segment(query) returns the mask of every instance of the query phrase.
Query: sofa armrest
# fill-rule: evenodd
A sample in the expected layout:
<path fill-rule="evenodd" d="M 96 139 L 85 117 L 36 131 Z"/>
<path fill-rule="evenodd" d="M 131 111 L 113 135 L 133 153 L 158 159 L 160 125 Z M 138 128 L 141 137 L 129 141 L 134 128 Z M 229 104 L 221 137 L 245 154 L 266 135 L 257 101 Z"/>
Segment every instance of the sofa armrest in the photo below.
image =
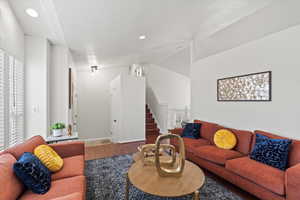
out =
<path fill-rule="evenodd" d="M 80 155 L 84 155 L 85 153 L 85 147 L 84 142 L 79 141 L 75 141 L 73 142 L 67 142 L 52 144 L 48 145 L 51 147 L 63 158 L 68 157 Z"/>
<path fill-rule="evenodd" d="M 183 128 L 177 128 L 169 130 L 170 133 L 175 134 L 181 136 L 183 131 Z"/>
<path fill-rule="evenodd" d="M 300 164 L 298 164 L 294 166 L 289 168 L 286 170 L 285 179 L 286 197 L 287 200 L 299 200 L 300 198 Z"/>

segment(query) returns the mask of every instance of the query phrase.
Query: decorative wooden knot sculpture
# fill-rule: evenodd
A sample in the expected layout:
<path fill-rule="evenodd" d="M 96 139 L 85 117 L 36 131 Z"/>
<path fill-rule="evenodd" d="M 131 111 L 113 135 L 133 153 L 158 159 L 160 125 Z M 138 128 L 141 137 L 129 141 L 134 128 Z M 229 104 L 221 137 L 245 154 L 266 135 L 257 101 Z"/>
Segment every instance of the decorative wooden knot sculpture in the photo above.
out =
<path fill-rule="evenodd" d="M 176 160 L 176 150 L 174 146 L 169 144 L 161 144 L 159 150 L 160 161 L 161 165 L 166 166 L 172 166 L 175 164 Z M 141 146 L 137 149 L 141 152 L 141 158 L 144 165 L 155 165 L 155 159 L 156 145 L 154 144 L 148 144 Z M 167 156 L 166 152 L 170 153 Z"/>
<path fill-rule="evenodd" d="M 181 176 L 183 172 L 185 164 L 185 150 L 184 143 L 181 137 L 177 135 L 173 134 L 167 134 L 165 135 L 161 135 L 157 138 L 155 146 L 155 164 L 157 169 L 160 176 Z M 160 150 L 163 145 L 162 143 L 161 145 L 161 141 L 165 139 L 171 139 L 174 138 L 178 140 L 179 144 L 179 151 L 178 158 L 175 153 L 175 160 L 172 166 L 166 166 L 162 165 L 162 163 L 160 159 L 161 158 L 160 154 Z"/>

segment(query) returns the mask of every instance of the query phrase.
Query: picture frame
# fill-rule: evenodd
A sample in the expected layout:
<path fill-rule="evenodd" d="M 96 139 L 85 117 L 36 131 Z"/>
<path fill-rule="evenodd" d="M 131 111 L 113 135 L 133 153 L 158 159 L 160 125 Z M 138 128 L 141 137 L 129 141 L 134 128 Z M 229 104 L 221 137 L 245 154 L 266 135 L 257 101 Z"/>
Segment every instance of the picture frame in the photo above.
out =
<path fill-rule="evenodd" d="M 272 101 L 272 71 L 265 71 L 263 72 L 253 73 L 242 75 L 224 78 L 217 80 L 217 101 L 222 102 L 265 102 Z"/>

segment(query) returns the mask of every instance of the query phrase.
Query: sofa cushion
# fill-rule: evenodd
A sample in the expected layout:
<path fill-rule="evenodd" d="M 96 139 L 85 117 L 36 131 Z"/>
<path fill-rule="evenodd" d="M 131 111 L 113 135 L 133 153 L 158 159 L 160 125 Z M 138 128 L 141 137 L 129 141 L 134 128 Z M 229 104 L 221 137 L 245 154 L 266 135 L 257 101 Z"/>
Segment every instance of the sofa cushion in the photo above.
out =
<path fill-rule="evenodd" d="M 208 146 L 201 146 L 196 148 L 194 152 L 195 156 L 208 160 L 217 164 L 224 165 L 225 165 L 226 161 L 231 159 L 238 158 L 244 156 L 240 152 L 232 150 L 229 150 L 221 149 L 215 146 L 211 145 L 206 145 Z"/>
<path fill-rule="evenodd" d="M 243 157 L 241 158 L 234 159 L 226 162 L 226 169 L 230 170 L 230 171 L 251 181 L 275 193 L 280 195 L 284 195 L 285 193 L 284 184 L 285 178 L 285 174 L 284 172 L 280 170 L 261 163 L 251 159 L 248 157 Z"/>
<path fill-rule="evenodd" d="M 201 137 L 211 142 L 212 145 L 213 143 L 213 138 L 215 133 L 218 129 L 217 128 L 217 124 L 203 121 L 199 120 L 194 120 L 194 123 L 200 123 L 201 125 Z"/>
<path fill-rule="evenodd" d="M 183 139 L 185 146 L 186 151 L 190 151 L 190 152 L 194 151 L 195 148 L 202 146 L 208 145 L 211 143 L 207 140 L 203 139 L 195 139 L 187 138 L 183 138 Z"/>
<path fill-rule="evenodd" d="M 63 159 L 64 163 L 63 168 L 59 171 L 55 173 L 52 174 L 52 180 L 57 180 L 59 179 L 71 177 L 80 175 L 84 175 L 84 156 L 80 155 L 78 156 L 68 157 Z"/>
<path fill-rule="evenodd" d="M 31 138 L 20 144 L 14 146 L 4 151 L 4 153 L 9 153 L 11 154 L 18 160 L 24 152 L 28 152 L 33 153 L 34 149 L 38 146 L 44 144 L 46 144 L 45 140 L 40 136 L 35 136 Z"/>
<path fill-rule="evenodd" d="M 2 154 L 4 155 L 0 155 L 0 195 L 1 199 L 10 200 L 16 200 L 20 195 L 23 192 L 24 188 L 21 182 L 18 180 L 13 171 L 13 165 L 16 161 L 15 157 L 13 155 L 9 154 Z"/>
<path fill-rule="evenodd" d="M 195 139 L 199 139 L 200 137 L 200 132 L 201 124 L 197 123 L 187 123 L 184 128 L 182 133 L 182 137 Z"/>
<path fill-rule="evenodd" d="M 20 181 L 29 189 L 35 193 L 39 194 L 43 194 L 47 192 L 50 188 L 51 184 L 51 173 L 49 169 L 43 165 L 41 161 L 34 155 L 32 153 L 26 152 L 25 152 L 17 162 L 13 165 L 14 172 Z"/>
<path fill-rule="evenodd" d="M 290 148 L 289 156 L 288 167 L 291 167 L 300 163 L 300 141 L 298 140 L 293 140 L 291 145 Z"/>
<path fill-rule="evenodd" d="M 300 163 L 300 141 L 298 140 L 292 140 L 292 144 L 290 146 L 289 156 L 288 167 L 291 167 L 295 165 Z M 255 130 L 254 133 L 256 134 L 260 134 L 266 136 L 270 138 L 277 139 L 289 139 L 285 137 L 283 137 L 278 135 L 263 131 L 259 130 Z M 252 149 L 254 148 L 255 142 L 255 136 L 254 136 L 252 145 Z"/>
<path fill-rule="evenodd" d="M 251 153 L 250 158 L 257 161 L 282 170 L 286 170 L 287 165 L 288 161 L 288 156 L 290 148 L 290 145 L 292 141 L 288 139 L 272 139 L 266 136 L 258 134 L 256 134 L 256 142 L 255 147 Z"/>
<path fill-rule="evenodd" d="M 237 142 L 237 138 L 234 133 L 227 129 L 221 129 L 217 131 L 214 136 L 214 143 L 218 148 L 225 149 L 232 149 L 236 146 Z"/>
<path fill-rule="evenodd" d="M 40 145 L 34 149 L 34 153 L 47 168 L 52 172 L 56 172 L 60 170 L 63 166 L 63 160 L 50 146 L 46 145 Z"/>
<path fill-rule="evenodd" d="M 229 128 L 222 126 L 218 125 L 217 128 L 217 130 L 223 129 L 227 129 L 234 133 L 236 135 L 237 139 L 237 144 L 234 149 L 246 155 L 250 153 L 251 149 L 252 141 L 253 137 L 253 133 L 249 131 L 244 130 L 240 130 L 231 128 Z"/>
<path fill-rule="evenodd" d="M 42 195 L 39 195 L 35 194 L 30 191 L 26 191 L 20 198 L 19 200 L 51 200 L 56 198 L 63 197 L 69 195 L 73 193 L 79 193 L 83 195 L 77 200 L 83 200 L 84 199 L 85 189 L 85 177 L 83 176 L 74 176 L 76 177 L 67 178 L 54 181 L 53 180 L 51 188 L 46 194 Z"/>
<path fill-rule="evenodd" d="M 249 131 L 243 130 L 231 129 L 231 130 L 237 137 L 238 142 L 236 147 L 234 149 L 244 154 L 249 154 L 251 150 L 251 146 L 253 137 L 253 133 Z"/>

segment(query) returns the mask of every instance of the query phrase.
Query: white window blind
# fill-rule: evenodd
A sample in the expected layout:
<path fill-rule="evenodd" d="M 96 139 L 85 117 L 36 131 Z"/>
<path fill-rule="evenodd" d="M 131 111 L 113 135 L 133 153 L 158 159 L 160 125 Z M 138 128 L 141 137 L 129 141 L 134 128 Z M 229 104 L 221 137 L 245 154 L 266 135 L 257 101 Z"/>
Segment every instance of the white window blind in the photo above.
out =
<path fill-rule="evenodd" d="M 24 137 L 24 73 L 23 64 L 14 58 L 14 57 L 6 55 L 1 49 L 0 54 L 0 111 L 0 150 L 1 150 L 19 143 L 23 141 Z"/>
<path fill-rule="evenodd" d="M 23 129 L 23 121 L 24 109 L 23 104 L 24 100 L 23 89 L 24 84 L 23 81 L 23 65 L 11 56 L 9 56 L 9 116 L 9 124 L 8 145 L 9 147 L 19 143 L 23 141 L 23 134 L 24 136 Z"/>
<path fill-rule="evenodd" d="M 0 50 L 0 151 L 4 149 L 5 145 L 5 99 L 4 95 L 5 91 L 4 82 L 5 75 L 4 70 L 5 60 L 4 51 Z"/>
<path fill-rule="evenodd" d="M 25 133 L 24 126 L 24 117 L 25 115 L 24 110 L 25 112 L 24 101 L 25 98 L 24 93 L 24 88 L 25 84 L 24 75 L 24 68 L 23 64 L 19 61 L 15 59 L 16 77 L 16 111 L 17 117 L 16 122 L 17 126 L 16 127 L 16 131 L 18 136 L 17 143 L 19 143 L 23 142 Z"/>

